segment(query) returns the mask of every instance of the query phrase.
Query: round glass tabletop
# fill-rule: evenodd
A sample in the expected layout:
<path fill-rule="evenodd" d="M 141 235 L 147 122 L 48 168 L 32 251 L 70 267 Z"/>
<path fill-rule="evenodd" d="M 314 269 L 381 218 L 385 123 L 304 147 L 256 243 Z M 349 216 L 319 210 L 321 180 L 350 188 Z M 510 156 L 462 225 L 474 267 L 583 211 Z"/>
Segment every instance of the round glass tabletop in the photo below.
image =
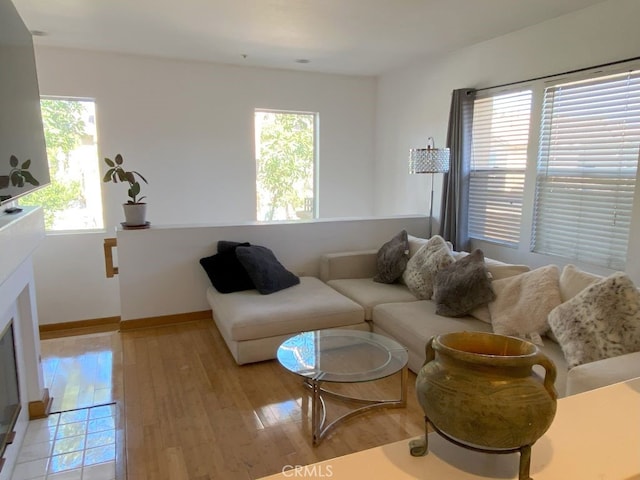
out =
<path fill-rule="evenodd" d="M 391 375 L 399 371 L 407 364 L 408 358 L 407 349 L 393 339 L 374 333 L 355 330 L 337 329 L 328 329 L 316 331 L 304 332 L 288 339 L 278 348 L 277 359 L 287 370 L 304 377 L 321 381 L 346 383 L 365 382 L 380 379 Z"/>

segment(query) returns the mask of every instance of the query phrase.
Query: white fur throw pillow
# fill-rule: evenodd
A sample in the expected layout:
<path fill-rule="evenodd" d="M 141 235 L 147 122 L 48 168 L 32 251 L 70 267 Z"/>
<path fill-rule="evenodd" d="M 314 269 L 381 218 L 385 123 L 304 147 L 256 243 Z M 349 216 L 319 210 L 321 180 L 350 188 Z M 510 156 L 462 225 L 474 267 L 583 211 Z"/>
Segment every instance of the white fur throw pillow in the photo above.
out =
<path fill-rule="evenodd" d="M 559 343 L 570 368 L 578 365 L 637 351 L 640 351 L 640 294 L 629 277 L 624 272 L 618 272 L 588 287 L 566 302 L 554 309 L 549 316 L 549 324 Z"/>
<path fill-rule="evenodd" d="M 427 243 L 420 248 L 409 260 L 402 277 L 404 282 L 412 293 L 418 298 L 423 300 L 430 299 L 433 294 L 433 282 L 436 274 L 442 269 L 455 262 L 454 258 L 448 245 L 442 237 L 437 235 L 430 238 Z"/>
<path fill-rule="evenodd" d="M 492 326 L 494 333 L 521 337 L 538 344 L 542 343 L 540 335 L 549 329 L 547 318 L 550 312 L 561 303 L 559 287 L 559 268 L 555 265 L 550 265 L 510 277 L 493 281 L 492 285 L 497 299 L 489 304 Z"/>

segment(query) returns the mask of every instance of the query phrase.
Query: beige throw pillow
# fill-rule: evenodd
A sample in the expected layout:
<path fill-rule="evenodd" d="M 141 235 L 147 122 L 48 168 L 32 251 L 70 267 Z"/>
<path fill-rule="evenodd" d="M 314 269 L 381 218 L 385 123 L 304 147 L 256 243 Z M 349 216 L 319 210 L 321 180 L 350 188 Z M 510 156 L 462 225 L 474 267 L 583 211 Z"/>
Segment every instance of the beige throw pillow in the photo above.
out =
<path fill-rule="evenodd" d="M 603 277 L 583 271 L 574 265 L 570 264 L 564 267 L 560 276 L 560 290 L 562 302 L 565 302 L 569 300 L 586 288 L 603 279 Z"/>
<path fill-rule="evenodd" d="M 530 269 L 527 265 L 507 264 L 502 264 L 496 261 L 489 262 L 488 264 L 485 257 L 485 263 L 491 280 L 493 281 L 514 276 L 530 271 Z M 468 313 L 473 317 L 491 325 L 491 316 L 488 304 L 473 309 Z"/>
<path fill-rule="evenodd" d="M 417 298 L 425 300 L 430 299 L 433 294 L 433 281 L 438 271 L 446 267 L 455 261 L 449 247 L 441 236 L 434 236 L 411 257 L 408 262 L 402 278 L 409 289 Z"/>
<path fill-rule="evenodd" d="M 525 273 L 499 280 L 493 281 L 492 285 L 497 299 L 489 304 L 492 325 L 494 333 L 521 337 L 538 344 L 542 343 L 540 335 L 549 329 L 547 318 L 550 312 L 561 303 L 559 284 L 559 268 L 555 265 L 549 265 Z"/>

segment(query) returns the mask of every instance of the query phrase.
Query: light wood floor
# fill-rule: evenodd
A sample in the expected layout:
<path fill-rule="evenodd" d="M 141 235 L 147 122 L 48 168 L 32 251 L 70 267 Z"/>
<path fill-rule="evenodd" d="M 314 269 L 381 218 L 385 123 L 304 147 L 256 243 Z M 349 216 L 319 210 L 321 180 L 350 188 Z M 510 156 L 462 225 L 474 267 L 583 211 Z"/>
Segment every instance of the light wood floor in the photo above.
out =
<path fill-rule="evenodd" d="M 42 363 L 45 383 L 53 399 L 51 411 L 58 412 L 104 404 L 123 399 L 122 386 L 122 349 L 120 335 L 116 332 L 104 333 L 42 340 L 41 345 Z"/>
<path fill-rule="evenodd" d="M 134 480 L 213 480 L 253 479 L 279 472 L 287 465 L 304 465 L 419 435 L 423 432 L 423 414 L 415 395 L 415 375 L 409 372 L 408 408 L 372 411 L 352 419 L 340 426 L 318 447 L 312 447 L 310 435 L 310 398 L 299 378 L 284 370 L 275 360 L 242 366 L 235 364 L 213 322 L 209 320 L 105 335 L 116 351 L 122 350 L 122 368 L 116 361 L 111 398 L 119 404 L 124 415 L 126 472 L 124 462 L 119 465 L 119 477 Z M 342 392 L 364 397 L 393 398 L 399 394 L 399 375 L 376 382 L 343 386 Z M 64 348 L 68 352 L 96 342 L 90 335 L 56 340 L 56 348 Z M 344 405 L 328 402 L 330 417 L 346 412 Z"/>

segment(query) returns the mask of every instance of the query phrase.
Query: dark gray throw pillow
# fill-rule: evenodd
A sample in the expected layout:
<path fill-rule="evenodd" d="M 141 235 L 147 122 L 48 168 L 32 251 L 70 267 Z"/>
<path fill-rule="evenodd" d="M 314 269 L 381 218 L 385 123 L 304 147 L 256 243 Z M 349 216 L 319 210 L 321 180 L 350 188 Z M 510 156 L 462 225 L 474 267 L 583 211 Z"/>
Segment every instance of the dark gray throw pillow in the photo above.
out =
<path fill-rule="evenodd" d="M 239 246 L 250 246 L 250 243 L 246 242 L 239 242 L 233 241 L 221 240 L 217 242 L 217 253 L 221 253 L 230 249 L 233 249 L 235 252 L 235 248 Z"/>
<path fill-rule="evenodd" d="M 381 247 L 377 253 L 377 273 L 373 280 L 380 283 L 393 283 L 401 277 L 407 265 L 409 257 L 409 245 L 407 231 L 403 230 L 395 236 Z"/>
<path fill-rule="evenodd" d="M 491 281 L 484 260 L 484 254 L 480 249 L 476 249 L 470 254 L 441 270 L 436 274 L 434 284 L 434 294 L 433 298 L 436 303 L 436 313 L 443 316 L 458 317 L 468 314 L 475 308 L 495 300 L 495 294 L 492 288 Z"/>
<path fill-rule="evenodd" d="M 218 246 L 218 253 L 212 256 L 200 259 L 200 263 L 210 280 L 213 286 L 221 293 L 232 293 L 238 291 L 250 290 L 255 288 L 253 283 L 247 272 L 236 256 L 236 249 L 240 246 L 249 247 L 250 243 L 227 242 L 234 244 L 221 249 L 219 241 Z"/>
<path fill-rule="evenodd" d="M 261 294 L 270 294 L 298 284 L 300 283 L 299 277 L 286 269 L 277 259 L 271 250 L 265 247 L 256 245 L 250 246 L 241 246 L 237 247 L 235 252 L 238 259 L 248 274 L 256 288 Z"/>

